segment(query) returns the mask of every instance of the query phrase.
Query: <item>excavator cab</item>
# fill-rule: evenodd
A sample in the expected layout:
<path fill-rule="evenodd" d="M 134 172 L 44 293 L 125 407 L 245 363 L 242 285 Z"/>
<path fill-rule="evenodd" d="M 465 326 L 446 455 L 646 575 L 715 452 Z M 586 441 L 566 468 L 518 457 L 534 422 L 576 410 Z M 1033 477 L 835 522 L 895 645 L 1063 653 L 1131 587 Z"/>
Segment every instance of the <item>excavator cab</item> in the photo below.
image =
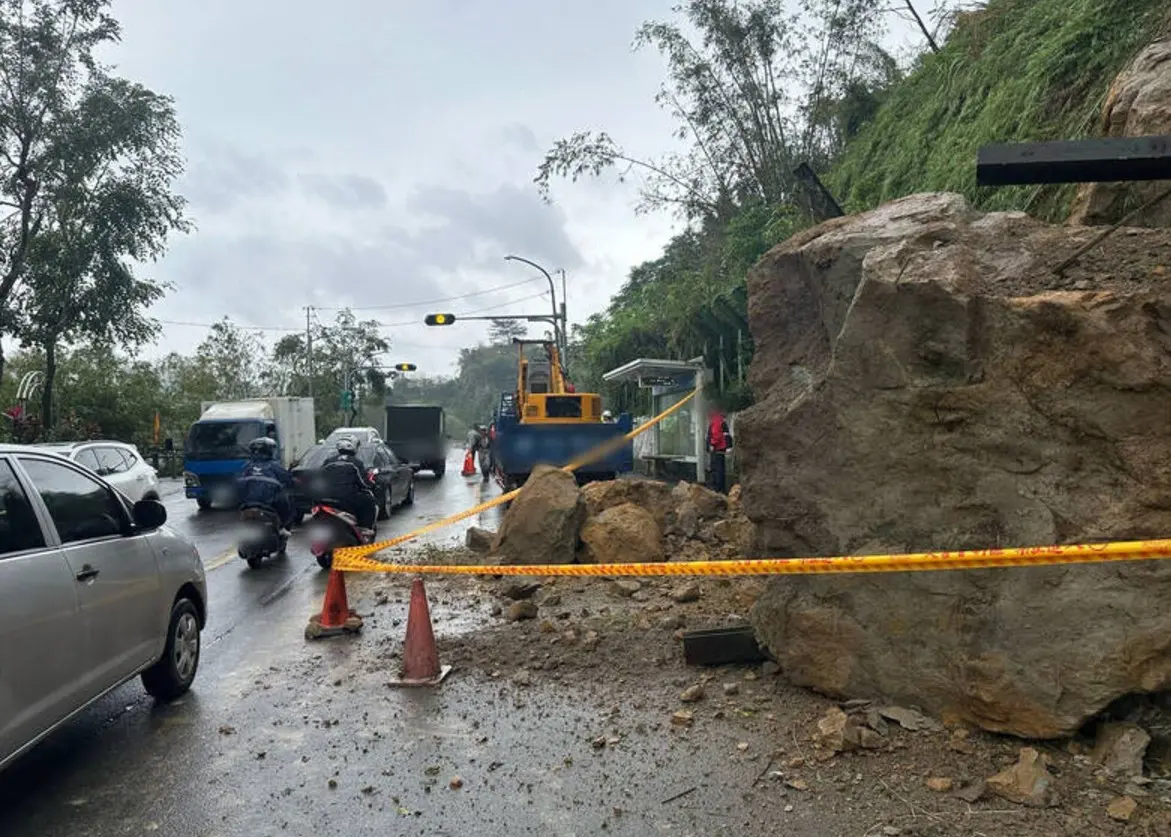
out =
<path fill-rule="evenodd" d="M 566 379 L 557 346 L 550 341 L 513 339 L 518 348 L 518 380 L 517 395 L 519 419 L 523 423 L 572 423 L 601 421 L 601 396 L 593 393 L 577 393 Z M 537 345 L 544 349 L 545 359 L 532 361 L 526 356 L 525 347 Z"/>

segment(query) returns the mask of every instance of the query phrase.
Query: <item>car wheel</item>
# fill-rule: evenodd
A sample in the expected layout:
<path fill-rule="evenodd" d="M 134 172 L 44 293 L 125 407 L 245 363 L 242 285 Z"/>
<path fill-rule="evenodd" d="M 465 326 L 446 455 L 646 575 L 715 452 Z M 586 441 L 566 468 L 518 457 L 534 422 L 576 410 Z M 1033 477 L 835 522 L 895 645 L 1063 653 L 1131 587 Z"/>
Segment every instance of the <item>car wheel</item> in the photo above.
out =
<path fill-rule="evenodd" d="M 436 479 L 440 479 L 444 476 L 446 468 L 446 461 L 435 464 L 433 468 L 433 473 Z"/>
<path fill-rule="evenodd" d="M 403 506 L 408 506 L 413 505 L 415 497 L 415 485 L 413 477 L 409 481 L 407 491 L 402 503 Z"/>
<path fill-rule="evenodd" d="M 206 498 L 197 498 L 197 506 L 200 511 L 206 511 L 212 508 L 212 504 L 210 500 Z"/>
<path fill-rule="evenodd" d="M 188 691 L 196 675 L 200 657 L 200 629 L 198 613 L 194 604 L 189 598 L 180 598 L 173 607 L 163 657 L 140 675 L 147 693 L 161 701 L 173 700 Z"/>
<path fill-rule="evenodd" d="M 379 495 L 377 511 L 377 520 L 386 520 L 390 518 L 391 499 L 391 495 L 389 487 L 384 487 L 381 491 Z"/>

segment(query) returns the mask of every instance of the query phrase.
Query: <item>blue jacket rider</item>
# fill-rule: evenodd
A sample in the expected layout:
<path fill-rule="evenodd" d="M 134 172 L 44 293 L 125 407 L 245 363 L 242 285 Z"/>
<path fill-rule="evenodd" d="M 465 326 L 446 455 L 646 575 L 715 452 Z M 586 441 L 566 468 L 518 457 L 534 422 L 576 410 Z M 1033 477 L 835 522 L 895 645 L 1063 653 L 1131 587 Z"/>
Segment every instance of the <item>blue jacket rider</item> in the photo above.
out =
<path fill-rule="evenodd" d="M 294 513 L 288 491 L 294 484 L 293 476 L 274 459 L 278 444 L 269 437 L 261 437 L 252 441 L 249 446 L 251 460 L 237 479 L 237 492 L 240 508 L 251 507 L 264 507 L 272 509 L 280 517 L 283 533 L 288 536 Z"/>

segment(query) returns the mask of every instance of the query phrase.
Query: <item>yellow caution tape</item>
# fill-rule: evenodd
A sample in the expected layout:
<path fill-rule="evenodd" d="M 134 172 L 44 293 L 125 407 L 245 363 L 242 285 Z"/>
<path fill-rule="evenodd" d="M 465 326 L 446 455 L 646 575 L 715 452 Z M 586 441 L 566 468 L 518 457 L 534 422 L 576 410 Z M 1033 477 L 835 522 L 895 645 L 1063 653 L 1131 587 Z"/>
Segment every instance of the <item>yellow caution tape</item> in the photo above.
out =
<path fill-rule="evenodd" d="M 1161 559 L 1171 557 L 1171 539 L 1143 541 L 903 554 L 780 559 L 753 559 L 667 563 L 578 564 L 544 565 L 420 565 L 384 563 L 354 554 L 352 549 L 336 555 L 334 568 L 352 571 L 415 574 L 560 576 L 680 576 L 703 575 L 730 576 L 908 572 L 980 569 Z"/>
<path fill-rule="evenodd" d="M 470 518 L 486 510 L 506 503 L 517 496 L 521 489 L 515 489 L 497 497 L 450 516 L 426 525 L 411 532 L 387 540 L 365 545 L 339 549 L 335 551 L 332 568 L 337 570 L 356 571 L 369 570 L 369 567 L 359 566 L 359 559 L 379 551 L 406 543 L 421 536 Z M 624 435 L 604 442 L 561 468 L 571 472 L 587 464 L 600 460 L 679 410 L 697 395 L 697 391 L 692 391 L 675 404 L 655 417 Z M 380 566 L 392 566 L 366 559 L 364 563 Z"/>

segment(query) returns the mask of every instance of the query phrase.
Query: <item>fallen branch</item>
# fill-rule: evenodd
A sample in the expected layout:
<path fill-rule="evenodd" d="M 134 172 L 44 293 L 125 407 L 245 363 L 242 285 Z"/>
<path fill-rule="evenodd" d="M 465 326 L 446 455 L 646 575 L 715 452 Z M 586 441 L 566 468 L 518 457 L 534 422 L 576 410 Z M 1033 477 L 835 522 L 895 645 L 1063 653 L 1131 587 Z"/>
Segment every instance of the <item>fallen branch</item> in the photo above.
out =
<path fill-rule="evenodd" d="M 664 805 L 677 800 L 686 796 L 697 790 L 697 786 L 693 786 L 660 802 Z"/>

